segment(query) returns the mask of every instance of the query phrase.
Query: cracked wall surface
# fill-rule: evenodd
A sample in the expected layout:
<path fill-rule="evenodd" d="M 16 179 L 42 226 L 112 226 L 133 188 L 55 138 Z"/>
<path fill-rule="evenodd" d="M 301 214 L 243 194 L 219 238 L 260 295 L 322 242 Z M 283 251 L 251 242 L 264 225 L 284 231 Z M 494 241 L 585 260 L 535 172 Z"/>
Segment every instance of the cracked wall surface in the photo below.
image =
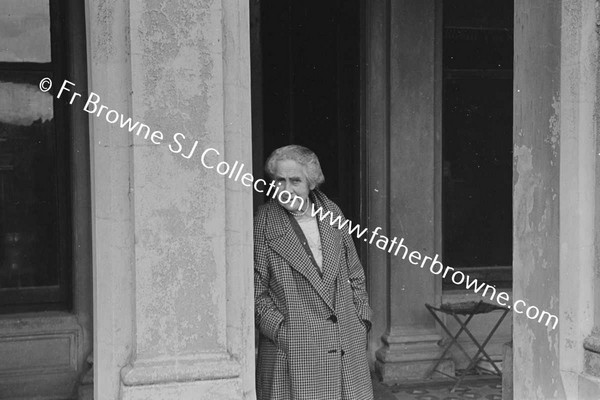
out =
<path fill-rule="evenodd" d="M 532 1 L 516 1 L 515 8 L 514 140 L 513 191 L 513 297 L 556 315 L 559 311 L 559 214 L 560 120 L 560 4 Z M 514 398 L 541 399 L 565 398 L 559 371 L 558 331 L 513 312 L 514 369 Z M 542 9 L 546 10 L 542 14 L 533 11 Z"/>

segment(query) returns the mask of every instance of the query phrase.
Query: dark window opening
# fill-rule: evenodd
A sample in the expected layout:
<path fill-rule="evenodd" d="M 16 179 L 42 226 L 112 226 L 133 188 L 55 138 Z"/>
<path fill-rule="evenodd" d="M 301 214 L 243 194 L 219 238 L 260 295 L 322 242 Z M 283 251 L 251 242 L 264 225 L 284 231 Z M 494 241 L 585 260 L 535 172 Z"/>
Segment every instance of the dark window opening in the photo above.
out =
<path fill-rule="evenodd" d="M 62 1 L 22 2 L 18 0 L 7 0 L 3 6 L 5 11 L 1 17 L 0 27 L 4 41 L 0 55 L 0 313 L 47 310 L 65 310 L 70 308 L 71 298 L 70 278 L 71 270 L 70 248 L 71 244 L 69 168 L 69 139 L 65 103 L 55 100 L 55 95 L 65 77 L 64 55 L 66 51 Z M 45 93 L 39 89 L 39 81 L 46 76 L 55 84 L 51 92 Z"/>
<path fill-rule="evenodd" d="M 510 287 L 512 280 L 512 169 L 513 57 L 513 1 L 482 2 L 475 0 L 444 0 L 443 5 L 443 35 L 442 152 L 443 168 L 442 191 L 442 248 L 444 263 L 499 287 Z M 444 279 L 444 288 L 457 289 L 448 276 Z"/>

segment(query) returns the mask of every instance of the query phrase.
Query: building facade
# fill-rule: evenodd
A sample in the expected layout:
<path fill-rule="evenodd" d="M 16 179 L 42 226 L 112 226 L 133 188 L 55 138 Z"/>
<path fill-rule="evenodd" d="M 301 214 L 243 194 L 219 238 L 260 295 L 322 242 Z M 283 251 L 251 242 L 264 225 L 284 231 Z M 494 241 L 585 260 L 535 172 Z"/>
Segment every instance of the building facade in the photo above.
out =
<path fill-rule="evenodd" d="M 0 375 L 0 398 L 89 396 L 92 390 L 96 399 L 254 399 L 255 345 L 253 307 L 252 229 L 254 191 L 223 169 L 260 174 L 256 169 L 266 155 L 256 151 L 252 66 L 253 8 L 258 1 L 149 2 L 140 0 L 75 2 L 49 0 L 47 17 L 52 34 L 50 58 L 38 62 L 15 56 L 7 61 L 2 71 L 28 71 L 33 88 L 44 75 L 53 77 L 52 102 L 57 132 L 67 132 L 65 185 L 68 194 L 62 203 L 69 217 L 64 257 L 69 260 L 63 302 L 59 290 L 43 308 L 14 307 L 0 315 Z M 514 1 L 512 180 L 512 299 L 521 299 L 559 317 L 556 330 L 513 312 L 488 346 L 492 354 L 501 355 L 503 343 L 513 341 L 514 399 L 600 398 L 599 280 L 597 272 L 600 192 L 598 129 L 598 9 L 593 0 Z M 442 147 L 442 1 L 377 0 L 360 2 L 360 109 L 357 170 L 362 178 L 356 215 L 360 222 L 405 239 L 410 248 L 431 256 L 442 253 L 442 189 L 444 174 Z M 371 368 L 387 382 L 423 378 L 441 353 L 439 341 L 445 337 L 423 305 L 482 298 L 466 291 L 447 290 L 440 277 L 369 245 L 361 248 L 375 320 L 368 340 Z M 494 319 L 492 314 L 473 325 L 475 335 L 483 335 Z M 455 352 L 442 365 L 449 371 L 465 362 Z M 11 75 L 4 82 L 24 82 Z"/>

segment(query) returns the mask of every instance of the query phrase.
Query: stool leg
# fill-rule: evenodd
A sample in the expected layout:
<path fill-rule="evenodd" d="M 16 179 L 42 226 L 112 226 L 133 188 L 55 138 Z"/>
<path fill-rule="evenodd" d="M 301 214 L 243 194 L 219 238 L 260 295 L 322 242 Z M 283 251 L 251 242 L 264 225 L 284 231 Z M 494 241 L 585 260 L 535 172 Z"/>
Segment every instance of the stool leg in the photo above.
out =
<path fill-rule="evenodd" d="M 437 321 L 443 329 L 451 339 L 451 341 L 450 345 L 455 344 L 469 359 L 470 357 L 466 351 L 456 340 L 457 339 L 459 335 L 464 329 L 461 322 L 461 328 L 456 335 L 453 335 L 446 326 L 436 314 L 432 313 Z M 474 315 L 470 315 L 466 320 L 465 322 L 465 326 L 466 326 L 473 316 Z"/>
<path fill-rule="evenodd" d="M 450 391 L 452 394 L 460 384 L 474 364 L 474 360 L 477 358 L 472 358 L 463 348 L 463 352 L 469 361 L 468 367 L 464 371 L 458 378 L 456 382 Z M 466 335 L 467 333 L 472 340 L 472 336 L 469 331 L 467 325 L 471 319 L 475 314 L 470 314 L 468 318 L 466 318 L 464 322 L 454 313 L 452 315 L 459 324 L 461 326 L 461 330 L 465 330 Z"/>
<path fill-rule="evenodd" d="M 475 364 L 478 354 L 482 353 L 484 356 L 490 363 L 495 370 L 497 375 L 501 377 L 502 373 L 497 367 L 491 358 L 484 349 L 487 344 L 503 320 L 506 316 L 509 310 L 507 308 L 494 326 L 484 341 L 481 345 L 479 343 L 473 335 L 466 328 L 466 333 L 471 339 L 478 348 L 478 351 L 474 357 L 468 368 L 472 368 Z"/>
<path fill-rule="evenodd" d="M 430 378 L 433 373 L 436 372 L 437 368 L 441 362 L 442 362 L 443 358 L 451 346 L 452 344 L 452 340 L 450 343 L 446 345 L 444 350 L 441 356 L 440 356 L 435 364 L 426 375 L 426 378 Z M 442 327 L 443 325 L 441 321 L 436 314 L 434 310 L 433 310 L 428 307 L 428 309 L 433 316 L 438 322 Z"/>
<path fill-rule="evenodd" d="M 459 331 L 454 335 L 452 334 L 443 322 L 437 315 L 433 309 L 428 308 L 430 312 L 450 338 L 450 342 L 445 348 L 442 354 L 434 366 L 427 375 L 428 378 L 434 373 L 446 354 L 453 344 L 457 346 L 465 355 L 466 357 L 470 359 L 470 357 L 464 348 L 458 343 L 457 339 L 461 333 L 465 330 L 466 326 L 473 316 L 473 314 L 466 319 L 464 327 L 461 322 L 461 327 Z"/>

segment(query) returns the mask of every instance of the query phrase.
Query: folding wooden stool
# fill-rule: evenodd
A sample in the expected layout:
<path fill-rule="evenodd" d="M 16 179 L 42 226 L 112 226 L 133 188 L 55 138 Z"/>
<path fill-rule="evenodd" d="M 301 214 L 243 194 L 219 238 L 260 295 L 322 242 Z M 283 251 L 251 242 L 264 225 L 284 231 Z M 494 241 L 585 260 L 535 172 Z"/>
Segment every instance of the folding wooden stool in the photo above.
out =
<path fill-rule="evenodd" d="M 451 390 L 451 393 L 455 390 L 469 372 L 475 370 L 480 373 L 476 366 L 478 360 L 478 356 L 482 353 L 482 358 L 488 361 L 495 371 L 489 371 L 495 375 L 502 376 L 502 373 L 485 350 L 485 347 L 499 326 L 510 310 L 509 308 L 493 304 L 487 303 L 482 300 L 478 302 L 473 301 L 450 304 L 452 303 L 443 304 L 439 307 L 435 307 L 429 304 L 425 304 L 426 307 L 450 338 L 450 342 L 446 346 L 442 354 L 434 366 L 427 375 L 428 379 L 435 372 L 439 373 L 457 381 Z M 491 330 L 482 344 L 473 336 L 467 326 L 473 317 L 478 314 L 485 314 L 497 310 L 504 310 L 496 323 Z M 459 377 L 451 376 L 443 372 L 437 370 L 437 368 L 442 361 L 449 350 L 455 344 L 470 361 L 468 366 Z M 463 331 L 465 332 L 478 349 L 476 355 L 471 357 L 457 340 Z M 439 318 L 438 313 L 441 313 L 453 316 L 460 326 L 460 328 L 456 334 L 452 334 L 444 322 Z M 464 319 L 459 318 L 459 315 L 466 316 Z"/>

